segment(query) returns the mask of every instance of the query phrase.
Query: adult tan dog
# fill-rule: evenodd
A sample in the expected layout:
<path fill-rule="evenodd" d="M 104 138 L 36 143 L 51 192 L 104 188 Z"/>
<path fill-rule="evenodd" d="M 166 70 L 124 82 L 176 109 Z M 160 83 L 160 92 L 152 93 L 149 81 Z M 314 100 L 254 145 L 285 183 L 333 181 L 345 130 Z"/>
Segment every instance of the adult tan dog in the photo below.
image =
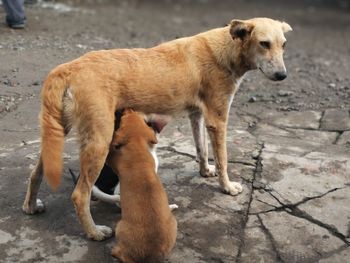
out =
<path fill-rule="evenodd" d="M 162 262 L 172 249 L 176 240 L 177 222 L 169 207 L 167 195 L 156 172 L 156 163 L 154 158 L 152 152 L 157 142 L 155 131 L 147 125 L 142 115 L 131 110 L 125 110 L 121 122 L 120 127 L 115 133 L 112 143 L 111 149 L 107 159 L 107 164 L 119 175 L 122 216 L 116 227 L 116 237 L 118 240 L 117 244 L 112 251 L 112 255 L 116 257 L 124 263 L 143 262 Z"/>
<path fill-rule="evenodd" d="M 227 26 L 215 29 L 190 37 L 183 38 L 168 42 L 149 49 L 120 49 L 91 52 L 75 60 L 57 67 L 47 77 L 42 92 L 41 127 L 42 145 L 40 159 L 31 176 L 23 209 L 28 214 L 43 211 L 44 207 L 41 201 L 36 198 L 43 172 L 53 190 L 59 185 L 62 169 L 62 156 L 64 137 L 73 125 L 77 127 L 81 145 L 80 161 L 81 165 L 81 175 L 72 196 L 79 219 L 89 237 L 96 240 L 102 240 L 112 235 L 111 229 L 105 226 L 97 226 L 92 219 L 89 206 L 91 189 L 105 161 L 114 130 L 114 114 L 117 109 L 129 107 L 144 113 L 157 113 L 173 115 L 185 111 L 189 112 L 198 157 L 201 176 L 209 176 L 218 175 L 222 192 L 235 195 L 242 191 L 241 184 L 230 181 L 227 172 L 226 130 L 229 109 L 234 95 L 243 76 L 248 70 L 259 69 L 271 80 L 281 80 L 287 77 L 283 59 L 283 51 L 286 40 L 283 34 L 292 29 L 287 23 L 265 18 L 255 18 L 248 20 L 234 20 Z M 216 172 L 208 164 L 207 146 L 204 126 L 206 127 L 212 143 Z"/>

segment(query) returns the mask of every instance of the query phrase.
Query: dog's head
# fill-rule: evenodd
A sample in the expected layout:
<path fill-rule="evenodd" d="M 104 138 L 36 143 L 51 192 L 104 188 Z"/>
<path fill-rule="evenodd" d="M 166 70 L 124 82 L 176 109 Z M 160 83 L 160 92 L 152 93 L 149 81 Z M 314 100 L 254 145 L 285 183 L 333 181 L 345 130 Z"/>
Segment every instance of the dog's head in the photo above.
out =
<path fill-rule="evenodd" d="M 286 23 L 266 18 L 255 18 L 248 20 L 232 20 L 230 24 L 230 33 L 234 41 L 239 41 L 242 49 L 241 53 L 245 62 L 246 62 L 249 69 L 260 69 L 265 76 L 274 81 L 279 81 L 286 78 L 287 74 L 283 59 L 283 54 L 286 43 L 286 38 L 283 34 L 292 30 L 291 26 Z"/>
<path fill-rule="evenodd" d="M 166 118 L 163 118 L 158 115 L 151 115 L 147 116 L 139 112 L 136 112 L 131 109 L 125 109 L 122 114 L 118 129 L 115 133 L 112 142 L 112 147 L 119 148 L 127 144 L 130 140 L 134 139 L 141 140 L 145 141 L 151 148 L 158 143 L 156 133 L 160 133 L 161 131 L 167 123 Z"/>

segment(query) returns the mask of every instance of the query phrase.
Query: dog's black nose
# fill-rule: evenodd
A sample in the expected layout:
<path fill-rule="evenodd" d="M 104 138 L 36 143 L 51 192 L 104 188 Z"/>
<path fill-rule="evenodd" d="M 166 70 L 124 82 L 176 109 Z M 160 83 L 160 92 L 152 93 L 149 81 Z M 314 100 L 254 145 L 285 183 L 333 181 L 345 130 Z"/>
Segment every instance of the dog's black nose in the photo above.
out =
<path fill-rule="evenodd" d="M 287 73 L 284 71 L 279 71 L 281 72 L 276 72 L 274 75 L 275 80 L 276 80 L 280 81 L 285 79 L 287 77 Z"/>

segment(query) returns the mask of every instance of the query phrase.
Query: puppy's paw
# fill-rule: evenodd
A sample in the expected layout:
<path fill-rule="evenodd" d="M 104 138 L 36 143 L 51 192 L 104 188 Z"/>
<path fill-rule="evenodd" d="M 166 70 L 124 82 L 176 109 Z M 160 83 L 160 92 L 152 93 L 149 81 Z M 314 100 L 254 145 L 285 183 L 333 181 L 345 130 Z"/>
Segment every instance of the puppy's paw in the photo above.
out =
<path fill-rule="evenodd" d="M 113 234 L 113 230 L 109 227 L 101 225 L 96 225 L 96 231 L 92 232 L 94 233 L 86 234 L 89 236 L 87 237 L 96 241 L 101 241 L 110 238 Z"/>
<path fill-rule="evenodd" d="M 22 207 L 23 212 L 29 215 L 31 215 L 44 212 L 45 210 L 45 206 L 43 202 L 39 199 L 37 199 L 35 204 L 30 205 L 25 201 L 24 205 Z"/>
<path fill-rule="evenodd" d="M 227 194 L 229 194 L 233 196 L 234 196 L 242 192 L 243 189 L 240 183 L 233 182 L 229 182 L 228 184 L 222 187 L 222 191 Z"/>
<path fill-rule="evenodd" d="M 170 204 L 169 207 L 171 212 L 172 211 L 176 209 L 178 209 L 178 205 L 174 204 Z"/>
<path fill-rule="evenodd" d="M 212 177 L 216 176 L 215 169 L 215 165 L 208 165 L 208 167 L 206 168 L 201 169 L 200 172 L 201 176 L 204 177 Z"/>

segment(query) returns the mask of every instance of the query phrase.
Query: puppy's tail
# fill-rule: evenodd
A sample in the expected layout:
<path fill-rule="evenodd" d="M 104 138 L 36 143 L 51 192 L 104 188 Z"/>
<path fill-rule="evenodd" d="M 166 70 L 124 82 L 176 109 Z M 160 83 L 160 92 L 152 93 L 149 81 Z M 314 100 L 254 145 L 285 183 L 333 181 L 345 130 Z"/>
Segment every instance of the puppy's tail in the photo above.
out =
<path fill-rule="evenodd" d="M 62 157 L 64 142 L 64 136 L 69 130 L 65 131 L 63 115 L 63 100 L 65 92 L 68 86 L 67 78 L 58 68 L 51 72 L 45 82 L 42 90 L 41 97 L 42 102 L 40 115 L 41 133 L 41 154 L 43 162 L 43 168 L 45 176 L 47 179 L 48 183 L 52 190 L 56 190 L 60 183 L 63 164 Z"/>

